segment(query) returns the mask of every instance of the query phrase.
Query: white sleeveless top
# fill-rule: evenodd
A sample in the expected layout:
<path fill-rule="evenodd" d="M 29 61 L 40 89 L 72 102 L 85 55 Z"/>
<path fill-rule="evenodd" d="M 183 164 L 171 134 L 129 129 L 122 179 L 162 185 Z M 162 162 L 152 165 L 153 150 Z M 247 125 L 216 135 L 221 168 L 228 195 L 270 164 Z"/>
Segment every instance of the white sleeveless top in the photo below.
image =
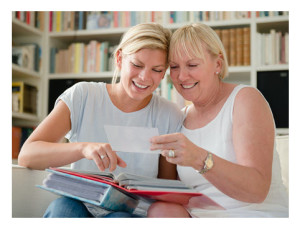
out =
<path fill-rule="evenodd" d="M 188 209 L 190 213 L 193 217 L 288 217 L 288 196 L 282 181 L 279 157 L 275 146 L 274 151 L 272 173 L 272 180 L 270 190 L 268 195 L 264 202 L 260 204 L 254 204 L 238 201 L 224 194 L 209 182 L 201 175 L 192 168 L 183 166 L 177 166 L 177 169 L 180 180 L 202 192 L 221 205 L 227 210 L 223 211 L 218 210 Z M 238 85 L 234 89 L 218 114 L 212 121 L 205 126 L 201 128 L 193 130 L 188 129 L 183 126 L 181 132 L 195 144 L 226 160 L 236 163 L 235 151 L 234 150 L 232 138 L 232 117 L 235 98 L 238 92 L 243 88 L 248 86 L 242 85 Z"/>

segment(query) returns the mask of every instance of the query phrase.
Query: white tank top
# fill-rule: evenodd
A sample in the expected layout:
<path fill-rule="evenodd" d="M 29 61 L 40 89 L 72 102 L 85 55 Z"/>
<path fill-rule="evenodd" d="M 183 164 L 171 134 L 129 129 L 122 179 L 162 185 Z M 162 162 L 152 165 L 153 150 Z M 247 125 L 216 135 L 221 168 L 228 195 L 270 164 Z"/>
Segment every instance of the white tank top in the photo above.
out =
<path fill-rule="evenodd" d="M 225 208 L 227 209 L 226 214 L 222 211 L 217 213 L 213 211 L 202 211 L 199 209 L 195 209 L 191 210 L 192 216 L 199 217 L 199 216 L 212 217 L 239 216 L 243 217 L 252 216 L 265 216 L 269 217 L 280 216 L 288 216 L 288 198 L 282 182 L 278 154 L 274 146 L 274 152 L 272 172 L 272 181 L 269 193 L 265 201 L 261 204 L 251 204 L 239 201 L 229 197 L 221 192 L 191 167 L 177 166 L 179 178 L 188 185 L 197 189 L 210 197 Z M 248 86 L 242 85 L 238 85 L 233 90 L 217 116 L 213 120 L 203 127 L 192 130 L 188 129 L 183 126 L 181 132 L 195 144 L 226 160 L 236 163 L 235 151 L 234 150 L 232 138 L 232 117 L 235 98 L 238 92 L 243 88 Z"/>

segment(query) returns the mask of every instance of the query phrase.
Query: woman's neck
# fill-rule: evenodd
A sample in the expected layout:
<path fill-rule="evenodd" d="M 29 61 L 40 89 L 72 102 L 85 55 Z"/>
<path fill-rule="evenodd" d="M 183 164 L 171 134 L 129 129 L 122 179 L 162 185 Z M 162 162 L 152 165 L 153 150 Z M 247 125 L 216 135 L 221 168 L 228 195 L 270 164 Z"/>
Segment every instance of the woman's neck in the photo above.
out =
<path fill-rule="evenodd" d="M 203 112 L 204 111 L 209 110 L 213 105 L 213 107 L 217 104 L 222 100 L 223 88 L 224 87 L 223 82 L 219 81 L 219 83 L 215 84 L 215 86 L 209 90 L 210 92 L 210 94 L 208 95 L 206 100 L 198 101 L 193 102 L 194 108 L 195 110 Z"/>
<path fill-rule="evenodd" d="M 136 100 L 130 97 L 124 89 L 120 82 L 116 84 L 108 84 L 106 85 L 109 96 L 113 104 L 120 110 L 126 113 L 134 112 L 142 109 L 148 105 L 152 98 L 152 94 L 142 100 Z"/>

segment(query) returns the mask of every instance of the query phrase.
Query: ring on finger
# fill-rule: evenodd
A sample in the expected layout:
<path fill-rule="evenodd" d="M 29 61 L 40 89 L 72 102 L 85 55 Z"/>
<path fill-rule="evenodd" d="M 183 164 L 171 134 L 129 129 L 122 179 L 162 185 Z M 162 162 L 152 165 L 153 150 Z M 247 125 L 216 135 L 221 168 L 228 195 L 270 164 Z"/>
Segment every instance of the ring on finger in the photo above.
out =
<path fill-rule="evenodd" d="M 102 160 L 106 157 L 108 156 L 106 155 L 100 155 L 101 160 Z"/>
<path fill-rule="evenodd" d="M 169 150 L 168 155 L 168 157 L 173 158 L 175 157 L 175 153 L 174 150 Z"/>

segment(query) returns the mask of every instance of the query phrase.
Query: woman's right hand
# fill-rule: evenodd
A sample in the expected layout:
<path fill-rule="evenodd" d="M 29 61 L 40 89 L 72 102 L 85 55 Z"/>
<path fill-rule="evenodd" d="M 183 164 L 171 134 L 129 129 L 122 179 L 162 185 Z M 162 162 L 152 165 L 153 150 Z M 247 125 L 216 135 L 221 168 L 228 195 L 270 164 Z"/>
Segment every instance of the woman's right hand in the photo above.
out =
<path fill-rule="evenodd" d="M 85 143 L 82 151 L 83 157 L 89 160 L 94 160 L 97 166 L 100 170 L 100 171 L 104 171 L 105 169 L 109 168 L 110 172 L 114 171 L 115 170 L 117 165 L 123 168 L 127 166 L 126 162 L 121 159 L 111 147 L 110 144 L 106 143 Z"/>

